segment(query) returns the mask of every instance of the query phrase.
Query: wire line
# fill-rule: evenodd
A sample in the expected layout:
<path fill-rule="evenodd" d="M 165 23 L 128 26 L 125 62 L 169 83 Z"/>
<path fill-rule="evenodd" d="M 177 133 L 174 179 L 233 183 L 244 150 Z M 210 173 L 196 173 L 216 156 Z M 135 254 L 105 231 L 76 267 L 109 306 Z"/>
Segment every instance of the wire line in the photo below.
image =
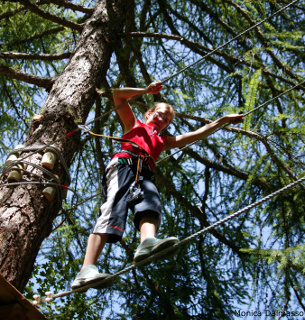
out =
<path fill-rule="evenodd" d="M 182 246 L 191 241 L 197 237 L 217 227 L 249 210 L 254 208 L 259 205 L 265 202 L 295 186 L 305 181 L 305 176 L 296 181 L 291 183 L 280 189 L 257 201 L 251 204 L 221 220 L 201 230 L 182 240 L 178 243 L 174 245 L 159 252 L 158 254 L 163 256 L 167 252 L 171 251 L 173 247 L 174 248 L 178 248 Z M 153 257 L 149 257 L 136 264 L 131 265 L 126 268 L 121 270 L 105 279 L 98 281 L 94 283 L 95 286 L 99 286 L 108 282 L 112 281 L 116 278 L 125 273 L 147 264 L 156 258 L 157 258 L 157 254 Z M 66 291 L 58 293 L 52 296 L 52 301 L 58 298 L 70 295 L 70 294 L 79 292 L 80 293 L 92 288 L 92 283 L 82 287 L 74 290 Z M 39 303 L 47 302 L 43 298 Z"/>

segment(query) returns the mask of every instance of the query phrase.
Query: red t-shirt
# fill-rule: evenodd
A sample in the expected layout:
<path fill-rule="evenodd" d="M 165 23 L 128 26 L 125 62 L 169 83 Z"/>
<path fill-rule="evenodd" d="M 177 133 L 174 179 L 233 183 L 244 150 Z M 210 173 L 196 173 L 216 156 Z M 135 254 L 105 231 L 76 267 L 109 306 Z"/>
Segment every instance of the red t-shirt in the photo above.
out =
<path fill-rule="evenodd" d="M 137 120 L 136 124 L 131 131 L 124 135 L 121 138 L 130 140 L 134 142 L 140 146 L 152 156 L 155 161 L 156 161 L 162 151 L 164 145 L 166 141 L 167 135 L 158 135 L 156 131 L 153 131 L 153 128 Z M 121 145 L 121 149 L 130 151 L 135 154 L 140 155 L 146 155 L 144 151 L 140 148 L 138 148 L 132 144 L 123 142 Z M 121 157 L 128 158 L 133 157 L 128 153 L 124 152 L 120 152 L 115 154 L 113 158 Z M 151 160 L 147 163 L 154 169 L 154 164 Z"/>

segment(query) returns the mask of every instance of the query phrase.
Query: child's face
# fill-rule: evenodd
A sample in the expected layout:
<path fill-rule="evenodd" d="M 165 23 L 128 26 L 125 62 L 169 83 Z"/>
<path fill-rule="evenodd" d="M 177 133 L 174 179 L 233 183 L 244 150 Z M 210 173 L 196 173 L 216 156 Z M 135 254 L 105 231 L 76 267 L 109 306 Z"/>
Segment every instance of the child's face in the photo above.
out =
<path fill-rule="evenodd" d="M 171 123 L 173 116 L 169 110 L 166 106 L 161 104 L 161 105 L 157 107 L 155 111 L 149 111 L 147 114 L 146 123 L 159 133 L 163 130 Z"/>

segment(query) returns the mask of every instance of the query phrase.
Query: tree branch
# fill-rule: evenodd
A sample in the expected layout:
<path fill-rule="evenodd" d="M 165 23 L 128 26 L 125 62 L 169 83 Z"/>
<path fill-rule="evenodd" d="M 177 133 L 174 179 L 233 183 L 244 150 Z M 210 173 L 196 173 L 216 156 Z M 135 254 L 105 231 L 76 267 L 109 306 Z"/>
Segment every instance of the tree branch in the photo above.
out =
<path fill-rule="evenodd" d="M 62 7 L 76 11 L 78 11 L 82 12 L 86 14 L 92 14 L 94 10 L 93 8 L 86 7 L 76 4 L 73 3 L 69 1 L 61 0 L 43 0 L 39 1 L 35 1 L 38 6 L 44 4 L 48 4 L 52 3 Z M 7 18 L 15 15 L 19 13 L 28 10 L 24 7 L 20 7 L 20 8 L 13 10 L 7 11 L 3 13 L 0 14 L 0 20 L 4 18 Z M 10 2 L 18 2 L 18 0 L 10 0 Z M 7 1 L 8 3 L 8 0 L 4 0 L 4 2 Z"/>
<path fill-rule="evenodd" d="M 18 69 L 11 68 L 4 65 L 0 63 L 0 75 L 9 77 L 9 78 L 18 80 L 26 82 L 30 84 L 36 85 L 40 87 L 42 87 L 49 91 L 51 89 L 53 82 L 51 79 L 35 76 L 24 72 Z"/>
<path fill-rule="evenodd" d="M 175 40 L 180 42 L 193 51 L 201 55 L 202 56 L 206 53 L 208 53 L 214 50 L 195 42 L 189 40 L 177 35 L 161 33 L 132 32 L 130 33 L 124 33 L 119 36 L 126 37 L 148 37 L 171 40 Z M 225 59 L 230 65 L 234 65 L 236 66 L 242 64 L 257 70 L 258 69 L 262 69 L 262 73 L 284 82 L 291 85 L 295 85 L 295 82 L 289 79 L 285 78 L 270 71 L 266 68 L 259 62 L 255 63 L 248 61 L 242 58 L 237 57 L 233 55 L 230 55 L 224 52 L 219 51 L 215 51 L 213 54 L 217 55 Z M 228 67 L 223 64 L 219 61 L 209 56 L 207 59 L 229 73 L 233 70 L 229 70 Z M 304 86 L 301 87 L 304 89 Z"/>
<path fill-rule="evenodd" d="M 275 65 L 282 69 L 284 73 L 288 74 L 291 77 L 297 80 L 299 80 L 300 77 L 299 77 L 295 74 L 285 65 L 279 60 L 273 52 L 273 51 L 268 48 L 269 45 L 267 40 L 263 33 L 259 27 L 256 27 L 255 30 L 257 32 L 258 38 L 262 43 L 264 47 L 266 52 L 270 55 L 271 59 L 274 61 Z M 256 21 L 252 19 L 248 13 L 243 8 L 233 1 L 229 0 L 224 1 L 236 8 L 237 11 L 249 22 L 250 26 L 254 26 L 256 23 Z"/>
<path fill-rule="evenodd" d="M 7 59 L 12 59 L 31 60 L 36 60 L 51 61 L 58 60 L 67 59 L 70 57 L 71 53 L 69 52 L 61 54 L 28 54 L 24 53 L 8 52 L 0 52 L 0 58 Z"/>
<path fill-rule="evenodd" d="M 14 109 L 20 120 L 21 121 L 22 121 L 24 125 L 27 130 L 29 129 L 29 125 L 28 124 L 25 120 L 25 118 L 21 115 L 18 107 L 15 103 L 15 100 L 12 98 L 10 90 L 7 87 L 6 81 L 5 83 L 4 81 L 3 87 L 4 91 L 8 98 L 10 102 L 10 104 Z"/>
<path fill-rule="evenodd" d="M 93 8 L 85 7 L 84 6 L 73 3 L 71 1 L 59 0 L 43 0 L 38 2 L 40 3 L 38 4 L 48 4 L 52 3 L 62 7 L 76 11 L 78 11 L 82 12 L 86 14 L 90 14 L 91 15 L 94 11 L 94 9 Z"/>
<path fill-rule="evenodd" d="M 24 7 L 20 7 L 20 8 L 13 10 L 4 12 L 0 14 L 0 20 L 14 16 L 14 15 L 19 13 L 26 10 L 25 9 Z"/>
<path fill-rule="evenodd" d="M 24 5 L 27 9 L 43 18 L 61 25 L 75 30 L 81 31 L 83 26 L 82 24 L 75 23 L 66 19 L 62 18 L 61 18 L 42 9 L 37 5 L 28 0 L 19 0 L 17 1 Z"/>
<path fill-rule="evenodd" d="M 53 34 L 58 33 L 64 30 L 64 27 L 61 26 L 59 27 L 44 31 L 40 33 L 22 40 L 17 41 L 8 43 L 7 44 L 6 46 L 11 49 L 13 47 L 17 45 L 18 46 L 21 44 L 27 43 L 31 43 L 35 40 L 37 39 L 41 39 L 46 36 L 52 35 Z"/>

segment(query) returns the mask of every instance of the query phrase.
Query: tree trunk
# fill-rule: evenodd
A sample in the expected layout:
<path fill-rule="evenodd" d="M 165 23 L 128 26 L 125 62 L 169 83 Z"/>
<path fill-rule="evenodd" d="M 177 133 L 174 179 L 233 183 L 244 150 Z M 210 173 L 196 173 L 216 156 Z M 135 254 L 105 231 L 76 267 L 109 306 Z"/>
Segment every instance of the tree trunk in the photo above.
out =
<path fill-rule="evenodd" d="M 60 152 L 69 168 L 73 156 L 80 146 L 80 136 L 79 132 L 66 137 L 66 134 L 76 129 L 75 121 L 84 123 L 96 97 L 96 90 L 101 84 L 102 79 L 106 76 L 114 46 L 117 40 L 117 34 L 123 31 L 127 1 L 121 0 L 117 1 L 101 0 L 96 3 L 94 13 L 86 22 L 74 50 L 64 71 L 53 79 L 52 89 L 38 117 L 33 120 L 29 134 L 23 144 L 24 146 L 45 145 L 61 138 L 55 146 Z M 61 208 L 61 197 L 58 189 L 53 201 L 49 202 L 42 193 L 44 186 L 37 184 L 23 184 L 13 187 L 0 187 L 0 273 L 19 290 L 23 290 L 31 274 L 36 257 L 42 242 L 52 230 L 52 223 Z M 29 164 L 26 169 L 32 173 L 23 175 L 23 181 L 45 181 L 41 170 Z M 65 184 L 67 180 L 67 175 L 61 162 L 58 158 L 51 173 L 58 175 L 61 184 Z M 42 153 L 37 152 L 24 160 L 40 166 Z M 1 184 L 6 182 L 7 175 L 1 178 Z M 25 151 L 22 156 L 26 155 L 30 151 Z M 16 140 L 16 145 L 21 143 Z"/>

